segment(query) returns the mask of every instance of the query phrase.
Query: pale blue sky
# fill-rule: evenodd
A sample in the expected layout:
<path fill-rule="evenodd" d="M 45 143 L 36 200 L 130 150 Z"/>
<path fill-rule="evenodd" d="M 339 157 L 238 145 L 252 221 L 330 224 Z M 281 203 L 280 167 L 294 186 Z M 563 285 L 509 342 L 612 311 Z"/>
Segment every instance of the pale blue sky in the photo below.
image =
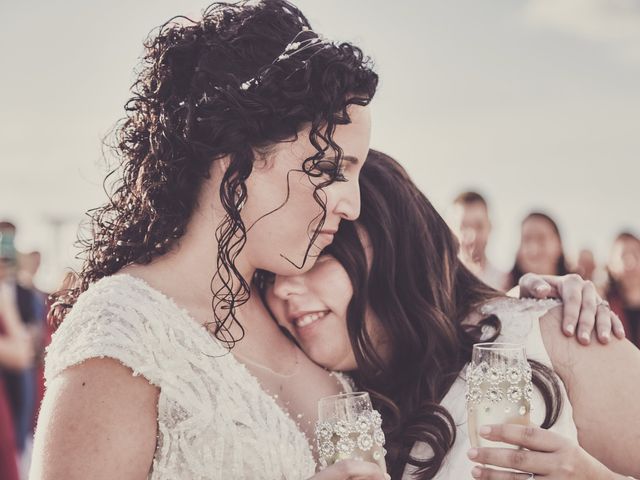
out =
<path fill-rule="evenodd" d="M 295 0 L 317 29 L 328 37 L 355 41 L 375 60 L 382 82 L 373 106 L 373 146 L 397 157 L 436 206 L 444 211 L 459 189 L 475 188 L 485 193 L 490 201 L 495 225 L 490 254 L 504 269 L 510 265 L 519 235 L 519 220 L 532 208 L 547 210 L 559 220 L 569 254 L 587 245 L 604 261 L 611 239 L 620 228 L 640 229 L 640 0 L 418 0 L 406 1 L 352 0 Z M 50 255 L 43 272 L 44 283 L 51 284 L 58 275 L 51 254 L 55 248 L 50 218 L 67 220 L 59 238 L 64 264 L 70 261 L 76 222 L 85 210 L 103 202 L 100 140 L 122 114 L 143 40 L 148 32 L 176 13 L 197 16 L 207 2 L 155 0 L 95 2 L 77 1 L 53 2 L 0 0 L 2 67 L 0 83 L 0 217 L 12 218 L 20 227 L 19 248 L 38 248 Z"/>

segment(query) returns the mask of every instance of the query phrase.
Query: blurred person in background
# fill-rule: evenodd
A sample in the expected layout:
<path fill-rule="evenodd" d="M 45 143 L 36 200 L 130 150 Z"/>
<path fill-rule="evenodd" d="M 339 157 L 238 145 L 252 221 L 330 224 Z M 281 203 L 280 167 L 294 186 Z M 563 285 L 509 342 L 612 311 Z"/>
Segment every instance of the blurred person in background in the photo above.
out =
<path fill-rule="evenodd" d="M 511 272 L 510 285 L 516 285 L 524 274 L 529 273 L 544 275 L 565 275 L 571 273 L 565 257 L 559 228 L 554 220 L 549 216 L 540 212 L 533 212 L 526 216 L 521 225 L 521 239 L 514 266 Z"/>
<path fill-rule="evenodd" d="M 48 294 L 39 289 L 35 283 L 35 279 L 40 268 L 41 264 L 41 253 L 38 251 L 33 251 L 19 256 L 18 261 L 18 283 L 24 288 L 29 290 L 32 294 L 34 307 L 34 317 L 39 320 L 44 318 L 46 305 Z"/>
<path fill-rule="evenodd" d="M 18 280 L 19 262 L 20 256 L 15 248 L 16 226 L 10 222 L 2 221 L 0 225 L 0 258 L 4 259 L 0 273 L 1 295 L 0 301 L 6 330 L 13 338 L 24 338 L 28 343 L 29 362 L 17 368 L 1 368 L 10 409 L 19 461 L 21 466 L 28 462 L 33 426 L 34 411 L 36 400 L 36 378 L 34 369 L 36 345 L 41 343 L 44 309 L 37 313 L 35 296 L 31 289 L 20 284 Z"/>
<path fill-rule="evenodd" d="M 19 480 L 18 465 L 18 453 L 16 443 L 16 438 L 11 410 L 8 396 L 4 382 L 4 378 L 0 374 L 0 477 L 4 480 Z M 16 368 L 27 362 L 29 357 L 28 352 L 29 343 L 6 334 L 6 329 L 4 325 L 4 319 L 0 317 L 0 369 Z"/>
<path fill-rule="evenodd" d="M 16 269 L 16 263 L 17 257 L 13 242 L 15 227 L 3 221 L 0 225 L 0 479 L 5 480 L 19 480 L 18 463 L 19 459 L 18 438 L 16 428 L 14 424 L 15 420 L 13 405 L 15 398 L 15 392 L 10 389 L 6 382 L 7 378 L 18 377 L 33 364 L 33 345 L 29 334 L 20 317 L 19 307 L 15 287 L 11 280 Z"/>
<path fill-rule="evenodd" d="M 17 280 L 19 285 L 30 294 L 34 321 L 29 327 L 31 333 L 34 339 L 34 344 L 36 347 L 36 354 L 37 364 L 41 365 L 44 354 L 44 338 L 46 334 L 47 325 L 46 320 L 47 310 L 48 294 L 37 287 L 34 280 L 40 268 L 41 262 L 41 253 L 37 250 L 18 256 L 18 271 Z"/>
<path fill-rule="evenodd" d="M 39 289 L 34 282 L 41 264 L 41 254 L 38 250 L 18 255 L 18 265 L 17 282 L 30 296 L 34 321 L 27 325 L 35 350 L 34 365 L 25 373 L 26 391 L 26 397 L 31 400 L 30 404 L 26 405 L 24 411 L 24 434 L 25 440 L 19 467 L 21 478 L 26 478 L 29 470 L 33 441 L 33 435 L 40 404 L 44 395 L 44 361 L 45 347 L 50 340 L 51 331 L 46 321 L 48 294 Z"/>
<path fill-rule="evenodd" d="M 622 232 L 617 237 L 613 245 L 608 266 L 609 281 L 607 297 L 613 311 L 619 315 L 626 329 L 628 338 L 640 347 L 640 239 L 635 235 L 629 232 Z"/>
<path fill-rule="evenodd" d="M 573 269 L 573 271 L 582 277 L 583 279 L 592 281 L 596 287 L 597 291 L 602 297 L 606 297 L 609 280 L 608 271 L 607 273 L 606 265 L 599 265 L 592 250 L 585 248 L 580 250 Z"/>
<path fill-rule="evenodd" d="M 584 279 L 594 281 L 595 276 L 597 268 L 597 266 L 594 255 L 592 251 L 588 249 L 581 249 L 577 259 L 575 271 Z"/>
<path fill-rule="evenodd" d="M 572 273 L 568 266 L 564 252 L 560 231 L 555 221 L 545 213 L 533 212 L 526 216 L 521 225 L 521 239 L 514 266 L 511 271 L 511 285 L 516 285 L 523 276 L 530 273 L 546 276 L 563 276 Z M 583 296 L 596 298 L 598 292 L 594 283 L 588 280 L 583 287 Z M 589 344 L 589 338 L 584 332 L 580 332 L 578 339 L 582 344 Z M 573 335 L 575 330 L 573 325 L 567 325 L 564 332 L 568 335 Z"/>
<path fill-rule="evenodd" d="M 486 284 L 498 290 L 503 291 L 507 290 L 510 285 L 508 275 L 494 267 L 488 259 L 486 254 L 486 250 L 492 226 L 489 216 L 488 205 L 484 197 L 478 193 L 471 190 L 458 195 L 454 201 L 450 222 L 452 229 L 458 237 L 460 244 L 459 258 L 470 271 Z"/>

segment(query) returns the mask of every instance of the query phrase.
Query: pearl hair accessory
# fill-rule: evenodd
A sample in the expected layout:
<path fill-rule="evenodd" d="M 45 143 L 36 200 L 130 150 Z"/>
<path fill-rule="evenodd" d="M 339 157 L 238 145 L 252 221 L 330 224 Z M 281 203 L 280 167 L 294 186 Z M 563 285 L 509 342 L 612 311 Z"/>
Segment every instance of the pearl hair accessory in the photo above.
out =
<path fill-rule="evenodd" d="M 282 54 L 281 54 L 270 64 L 273 65 L 280 61 L 283 61 L 303 52 L 315 45 L 322 45 L 322 47 L 311 56 L 316 54 L 324 48 L 332 45 L 332 43 L 319 34 L 316 34 L 307 27 L 303 27 L 302 29 L 286 47 Z M 258 84 L 259 77 L 255 77 L 243 82 L 240 86 L 241 90 L 245 91 Z M 316 36 L 307 39 L 299 40 L 300 36 L 308 32 L 314 33 Z"/>

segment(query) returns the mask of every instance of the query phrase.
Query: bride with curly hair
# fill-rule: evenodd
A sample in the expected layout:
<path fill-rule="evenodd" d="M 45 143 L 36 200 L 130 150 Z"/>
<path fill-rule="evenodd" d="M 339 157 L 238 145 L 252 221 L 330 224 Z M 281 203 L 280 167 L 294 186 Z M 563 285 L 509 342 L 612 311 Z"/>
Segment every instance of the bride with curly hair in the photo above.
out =
<path fill-rule="evenodd" d="M 314 364 L 283 334 L 251 292 L 251 280 L 257 268 L 288 275 L 311 268 L 320 251 L 331 242 L 341 220 L 355 220 L 360 210 L 357 176 L 369 149 L 370 123 L 369 105 L 379 80 L 361 50 L 348 43 L 334 44 L 315 33 L 302 13 L 287 1 L 267 0 L 262 2 L 216 3 L 207 8 L 199 21 L 178 17 L 166 23 L 147 41 L 141 69 L 126 107 L 127 116 L 117 130 L 119 165 L 111 175 L 118 180 L 107 204 L 91 212 L 91 237 L 84 241 L 84 263 L 74 288 L 57 293 L 51 319 L 59 326 L 45 357 L 47 390 L 38 420 L 31 479 L 297 479 L 313 477 L 317 468 L 309 442 L 318 398 L 345 391 L 343 380 Z M 383 478 L 383 471 L 376 465 L 362 462 L 338 465 L 319 474 L 317 478 Z"/>

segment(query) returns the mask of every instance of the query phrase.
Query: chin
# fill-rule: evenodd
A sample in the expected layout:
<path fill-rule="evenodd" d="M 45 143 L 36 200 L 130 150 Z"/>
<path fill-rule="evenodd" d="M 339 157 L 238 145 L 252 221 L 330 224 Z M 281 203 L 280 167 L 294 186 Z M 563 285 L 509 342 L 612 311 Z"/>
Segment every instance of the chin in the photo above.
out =
<path fill-rule="evenodd" d="M 357 365 L 343 362 L 337 364 L 329 369 L 333 371 L 343 372 L 344 373 L 349 374 L 357 370 Z"/>
<path fill-rule="evenodd" d="M 302 345 L 303 350 L 308 357 L 315 363 L 326 369 L 331 370 L 335 370 L 335 363 L 337 362 L 332 361 L 330 357 L 324 352 L 314 351 L 314 349 L 310 349 Z"/>
<path fill-rule="evenodd" d="M 311 269 L 317 260 L 317 256 L 308 255 L 306 260 L 303 265 L 304 256 L 302 254 L 290 255 L 284 252 L 278 252 L 273 255 L 279 259 L 274 262 L 272 257 L 267 261 L 256 263 L 256 268 L 257 268 L 271 272 L 277 275 L 288 276 L 297 275 L 305 273 Z"/>
<path fill-rule="evenodd" d="M 336 356 L 329 353 L 318 353 L 314 356 L 310 356 L 314 362 L 329 370 L 333 371 L 346 372 L 352 371 L 357 369 L 356 365 L 347 360 L 343 357 L 337 359 Z"/>

